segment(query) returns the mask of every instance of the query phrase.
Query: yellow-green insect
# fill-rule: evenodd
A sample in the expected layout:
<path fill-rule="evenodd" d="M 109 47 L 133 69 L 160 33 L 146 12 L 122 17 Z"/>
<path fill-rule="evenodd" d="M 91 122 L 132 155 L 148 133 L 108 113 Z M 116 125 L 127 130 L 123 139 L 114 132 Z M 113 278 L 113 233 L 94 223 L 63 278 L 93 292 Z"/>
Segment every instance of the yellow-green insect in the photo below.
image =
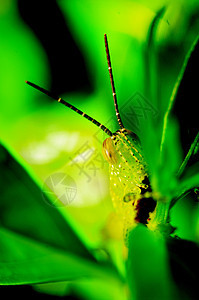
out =
<path fill-rule="evenodd" d="M 149 213 L 154 211 L 156 205 L 156 201 L 153 198 L 148 176 L 147 167 L 143 155 L 139 139 L 134 133 L 129 130 L 125 129 L 121 119 L 118 107 L 114 83 L 110 57 L 107 38 L 107 34 L 104 35 L 108 66 L 110 77 L 113 96 L 116 114 L 120 129 L 113 133 L 106 127 L 74 106 L 60 98 L 55 96 L 50 92 L 27 80 L 26 83 L 54 99 L 63 104 L 90 121 L 107 133 L 110 136 L 103 142 L 103 153 L 105 158 L 108 162 L 110 167 L 110 187 L 113 204 L 117 212 L 122 216 L 126 233 L 137 221 L 146 225 L 148 223 Z"/>

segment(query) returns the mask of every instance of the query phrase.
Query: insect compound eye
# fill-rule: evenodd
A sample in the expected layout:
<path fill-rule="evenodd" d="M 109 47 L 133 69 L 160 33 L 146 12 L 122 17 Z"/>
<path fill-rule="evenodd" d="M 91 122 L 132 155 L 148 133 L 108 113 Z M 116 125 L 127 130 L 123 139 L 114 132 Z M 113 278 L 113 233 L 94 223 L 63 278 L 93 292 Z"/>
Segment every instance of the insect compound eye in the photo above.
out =
<path fill-rule="evenodd" d="M 112 164 L 116 164 L 117 162 L 117 154 L 114 143 L 111 138 L 107 138 L 103 143 L 103 148 L 102 150 L 104 158 L 108 161 L 108 163 Z"/>

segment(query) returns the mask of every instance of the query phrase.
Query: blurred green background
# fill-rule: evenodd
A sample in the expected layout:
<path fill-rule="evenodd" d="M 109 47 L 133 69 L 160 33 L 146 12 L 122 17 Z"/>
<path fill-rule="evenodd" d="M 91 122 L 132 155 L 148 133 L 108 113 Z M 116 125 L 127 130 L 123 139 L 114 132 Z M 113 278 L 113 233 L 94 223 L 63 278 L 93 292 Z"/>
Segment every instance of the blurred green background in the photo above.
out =
<path fill-rule="evenodd" d="M 45 189 L 44 183 L 55 174 L 68 174 L 76 183 L 76 194 L 70 204 L 65 205 L 59 199 L 56 204 L 62 215 L 69 219 L 78 234 L 89 248 L 104 248 L 111 253 L 112 258 L 119 270 L 123 273 L 122 256 L 122 235 L 121 224 L 113 212 L 109 191 L 108 164 L 103 160 L 101 152 L 102 142 L 107 136 L 86 120 L 25 84 L 25 80 L 31 81 L 53 92 L 109 127 L 113 131 L 118 129 L 116 122 L 107 66 L 103 35 L 107 32 L 111 55 L 113 71 L 121 114 L 129 129 L 142 136 L 140 129 L 147 120 L 146 111 L 156 115 L 161 128 L 163 119 L 174 84 L 186 54 L 198 32 L 199 1 L 154 1 L 150 4 L 146 1 L 118 1 L 64 0 L 50 1 L 0 0 L 0 7 L 0 130 L 2 142 L 19 161 L 23 163 L 37 181 L 41 189 Z M 179 131 L 182 145 L 182 155 L 185 154 L 198 129 L 195 102 L 194 97 L 198 97 L 192 71 L 192 75 L 185 84 L 189 86 L 188 101 L 186 91 L 182 93 L 181 103 L 176 106 L 175 113 L 181 126 Z M 189 220 L 195 213 L 187 200 L 174 214 L 174 225 L 179 226 L 180 237 L 195 241 L 198 237 L 197 224 L 193 224 L 193 230 L 189 231 Z M 161 15 L 155 38 L 155 44 L 150 44 L 149 30 L 156 13 L 165 6 L 165 12 Z M 134 111 L 134 119 L 129 123 L 127 103 L 137 101 L 136 106 L 142 99 L 145 107 Z M 58 199 L 62 191 L 60 186 L 55 190 L 50 186 Z M 14 190 L 10 197 L 16 198 Z M 186 119 L 180 111 L 185 111 Z M 84 294 L 83 286 L 79 289 Z"/>

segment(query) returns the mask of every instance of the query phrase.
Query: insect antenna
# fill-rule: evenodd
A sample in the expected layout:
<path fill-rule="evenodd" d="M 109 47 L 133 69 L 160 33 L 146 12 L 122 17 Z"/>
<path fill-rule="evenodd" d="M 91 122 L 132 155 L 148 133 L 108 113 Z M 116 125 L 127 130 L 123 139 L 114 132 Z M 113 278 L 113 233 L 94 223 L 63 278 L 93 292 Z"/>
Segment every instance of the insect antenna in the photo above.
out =
<path fill-rule="evenodd" d="M 94 124 L 101 129 L 110 136 L 112 136 L 112 132 L 106 127 L 102 124 L 100 123 L 96 120 L 83 112 L 74 106 L 67 102 L 62 99 L 63 98 L 58 97 L 51 92 L 29 81 L 26 81 L 26 83 L 36 89 L 50 97 L 55 100 L 61 103 L 74 111 L 83 117 L 87 119 L 93 123 Z"/>
<path fill-rule="evenodd" d="M 104 34 L 105 45 L 107 58 L 108 67 L 110 78 L 111 83 L 112 91 L 114 102 L 115 110 L 117 118 L 120 128 L 124 128 L 124 125 L 123 125 L 119 111 L 117 100 L 116 92 L 114 82 L 112 70 L 110 56 L 108 44 L 107 36 L 108 35 Z"/>

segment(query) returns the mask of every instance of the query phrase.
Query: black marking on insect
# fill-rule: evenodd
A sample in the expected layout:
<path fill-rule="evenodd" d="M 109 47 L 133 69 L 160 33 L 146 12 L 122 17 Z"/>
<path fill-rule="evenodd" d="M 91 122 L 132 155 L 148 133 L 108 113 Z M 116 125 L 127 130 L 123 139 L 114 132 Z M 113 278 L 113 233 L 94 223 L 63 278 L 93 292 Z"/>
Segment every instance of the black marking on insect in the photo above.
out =
<path fill-rule="evenodd" d="M 110 136 L 103 142 L 103 152 L 105 159 L 109 162 L 110 170 L 110 177 L 111 193 L 113 204 L 118 212 L 122 215 L 125 224 L 124 226 L 127 230 L 132 227 L 135 222 L 139 222 L 146 225 L 149 218 L 149 213 L 155 211 L 156 202 L 153 198 L 147 170 L 147 166 L 143 156 L 142 150 L 139 139 L 136 134 L 125 128 L 122 121 L 119 111 L 114 81 L 108 44 L 107 35 L 104 35 L 107 60 L 115 109 L 116 115 L 120 129 L 113 134 L 109 129 L 99 122 L 85 113 L 56 95 L 37 85 L 28 81 L 26 83 L 38 90 L 68 107 L 80 115 L 87 119 L 100 128 Z"/>

